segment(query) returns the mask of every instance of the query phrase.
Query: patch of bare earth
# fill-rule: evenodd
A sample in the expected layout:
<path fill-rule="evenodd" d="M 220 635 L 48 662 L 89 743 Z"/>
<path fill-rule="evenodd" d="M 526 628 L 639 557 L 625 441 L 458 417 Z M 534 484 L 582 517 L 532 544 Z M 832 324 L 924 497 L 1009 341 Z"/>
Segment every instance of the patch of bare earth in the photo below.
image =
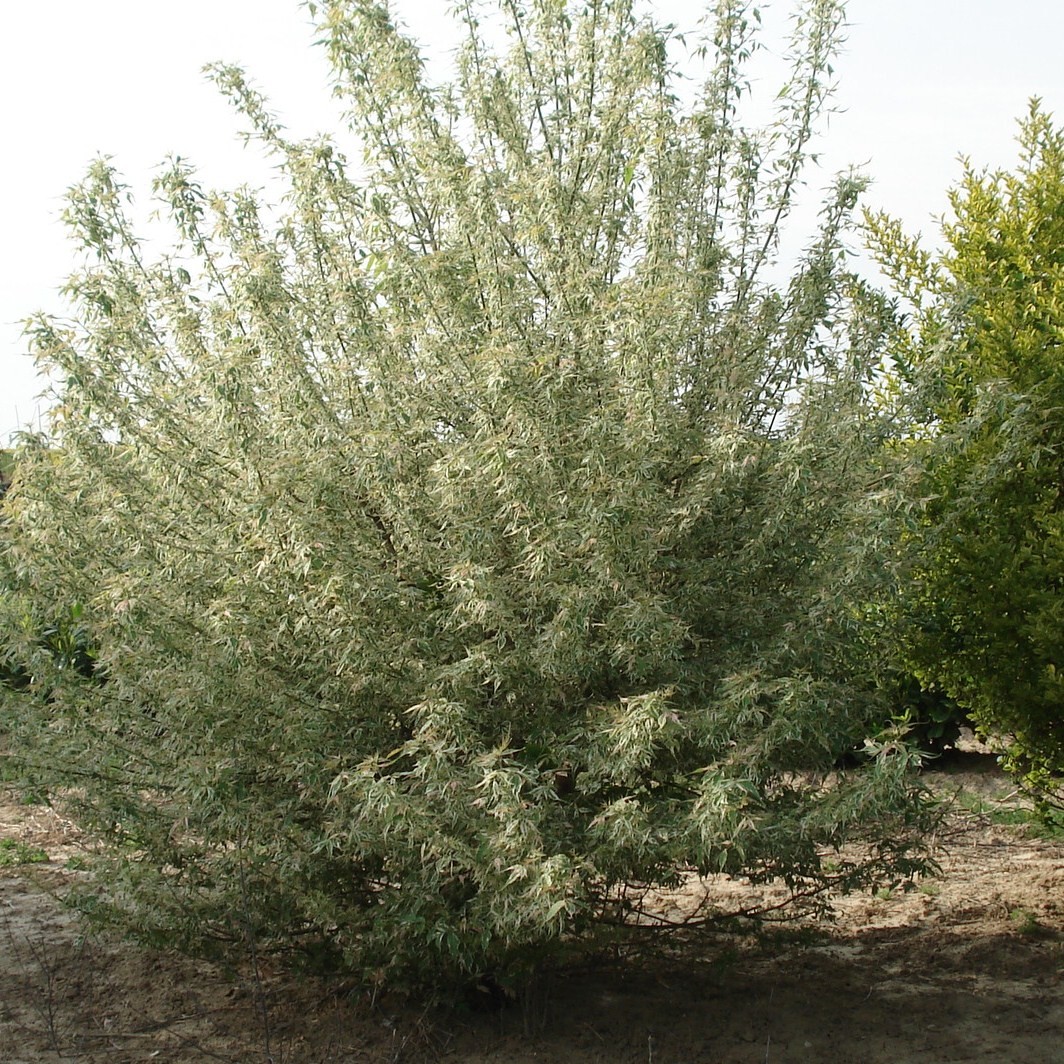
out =
<path fill-rule="evenodd" d="M 76 832 L 47 809 L 20 805 L 9 795 L 0 800 L 0 839 L 16 839 L 48 852 L 48 863 L 0 869 L 0 1060 L 8 1064 L 238 1061 L 295 1064 L 420 1061 L 676 1064 L 776 1064 L 830 1061 L 834 1064 L 906 1064 L 963 1061 L 1059 1064 L 1064 1058 L 1064 841 L 1037 837 L 1028 825 L 1008 826 L 998 811 L 1017 808 L 1011 785 L 986 755 L 968 753 L 927 774 L 929 783 L 944 794 L 961 793 L 937 842 L 942 875 L 907 892 L 841 899 L 834 923 L 792 927 L 756 940 L 702 932 L 641 958 L 607 959 L 549 977 L 534 1011 L 515 1006 L 493 1013 L 427 1011 L 402 1003 L 336 994 L 327 986 L 271 971 L 234 973 L 174 955 L 79 935 L 77 923 L 57 900 L 76 875 L 69 862 L 79 852 Z M 768 895 L 741 881 L 717 881 L 698 886 L 755 904 Z M 669 901 L 680 910 L 696 901 L 693 886 Z"/>

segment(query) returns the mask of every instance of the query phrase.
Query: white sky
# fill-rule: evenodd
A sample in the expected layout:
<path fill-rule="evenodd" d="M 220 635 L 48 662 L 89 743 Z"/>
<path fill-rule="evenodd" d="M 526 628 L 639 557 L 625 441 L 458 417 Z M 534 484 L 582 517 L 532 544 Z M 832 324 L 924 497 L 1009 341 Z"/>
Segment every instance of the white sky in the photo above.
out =
<path fill-rule="evenodd" d="M 205 62 L 220 60 L 242 64 L 294 134 L 305 135 L 336 128 L 324 54 L 313 46 L 312 22 L 297 0 L 51 0 L 34 3 L 0 0 L 0 227 L 6 252 L 0 260 L 0 441 L 35 417 L 35 395 L 41 391 L 18 322 L 36 309 L 62 310 L 58 289 L 76 260 L 59 221 L 63 194 L 97 154 L 110 154 L 139 199 L 146 202 L 155 168 L 171 152 L 195 162 L 204 183 L 215 188 L 260 182 L 265 169 L 256 150 L 243 148 L 236 135 L 237 119 L 199 71 Z M 864 202 L 900 217 L 910 230 L 935 231 L 934 218 L 946 211 L 946 189 L 960 176 L 959 154 L 982 166 L 1012 166 L 1016 123 L 1034 94 L 1064 123 L 1064 2 L 1055 0 L 850 0 L 848 43 L 836 69 L 840 84 L 835 103 L 845 111 L 833 116 L 822 150 L 822 174 L 808 175 L 814 191 L 852 163 L 864 168 L 876 181 Z M 437 46 L 448 38 L 447 0 L 395 0 L 392 7 L 422 41 Z M 691 26 L 704 7 L 693 0 L 649 0 L 659 18 Z M 783 28 L 793 0 L 762 4 L 766 26 Z"/>

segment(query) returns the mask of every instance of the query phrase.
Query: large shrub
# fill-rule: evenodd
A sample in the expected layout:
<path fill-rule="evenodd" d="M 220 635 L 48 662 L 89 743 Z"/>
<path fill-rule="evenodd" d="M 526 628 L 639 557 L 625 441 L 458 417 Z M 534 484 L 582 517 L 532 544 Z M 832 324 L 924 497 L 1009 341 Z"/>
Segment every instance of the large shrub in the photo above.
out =
<path fill-rule="evenodd" d="M 877 530 L 889 498 L 873 462 L 885 428 L 867 410 L 865 385 L 889 315 L 844 269 L 843 241 L 860 182 L 843 176 L 830 191 L 817 233 L 781 285 L 779 242 L 825 98 L 842 9 L 820 0 L 802 10 L 776 125 L 747 131 L 736 113 L 754 27 L 742 3 L 720 3 L 705 52 L 714 66 L 690 109 L 678 103 L 671 32 L 635 17 L 628 2 L 505 2 L 508 51 L 492 52 L 470 7 L 454 85 L 428 87 L 416 52 L 375 2 L 320 4 L 322 36 L 367 161 L 358 177 L 334 142 L 291 143 L 236 69 L 214 71 L 290 185 L 284 211 L 267 211 L 249 191 L 206 193 L 179 161 L 158 178 L 156 196 L 180 234 L 170 254 L 150 262 L 124 214 L 127 191 L 104 162 L 71 192 L 68 220 L 88 259 L 69 284 L 76 319 L 35 321 L 34 345 L 60 385 L 50 434 L 23 447 L 8 560 L 38 603 L 82 603 L 106 683 L 68 682 L 49 703 L 19 702 L 23 739 L 104 846 L 91 906 L 147 937 L 187 945 L 243 942 L 321 950 L 378 979 L 442 978 L 529 963 L 544 948 L 624 917 L 623 885 L 673 882 L 689 869 L 783 879 L 805 897 L 910 872 L 919 809 L 904 747 L 879 735 L 884 711 L 853 664 L 855 610 L 884 578 Z M 868 756 L 851 772 L 832 771 L 840 756 L 868 740 Z"/>
<path fill-rule="evenodd" d="M 969 168 L 950 198 L 955 218 L 943 227 L 946 250 L 940 254 L 927 254 L 886 217 L 871 218 L 870 232 L 879 257 L 912 311 L 910 320 L 893 353 L 913 422 L 907 447 L 921 469 L 915 496 L 924 501 L 907 542 L 913 579 L 900 603 L 908 624 L 909 661 L 924 682 L 969 708 L 983 731 L 1010 740 L 1012 764 L 1048 796 L 1064 777 L 1064 572 L 1062 490 L 1064 483 L 1064 311 L 1064 136 L 1035 102 L 1020 131 L 1021 161 L 1014 172 L 985 173 Z"/>

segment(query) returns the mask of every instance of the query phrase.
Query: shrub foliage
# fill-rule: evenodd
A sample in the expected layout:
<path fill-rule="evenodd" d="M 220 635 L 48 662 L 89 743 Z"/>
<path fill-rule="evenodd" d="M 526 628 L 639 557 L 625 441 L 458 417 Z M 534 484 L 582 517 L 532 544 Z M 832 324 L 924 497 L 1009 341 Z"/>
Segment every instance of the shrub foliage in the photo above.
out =
<path fill-rule="evenodd" d="M 126 190 L 103 161 L 71 192 L 67 219 L 87 258 L 69 283 L 74 320 L 35 319 L 36 352 L 60 383 L 50 433 L 23 445 L 6 557 L 19 589 L 11 639 L 76 603 L 97 661 L 91 680 L 35 652 L 51 699 L 8 696 L 28 757 L 101 840 L 101 862 L 89 906 L 147 938 L 189 946 L 244 943 L 319 951 L 379 980 L 445 978 L 530 964 L 544 949 L 625 919 L 625 885 L 674 882 L 690 870 L 784 878 L 798 895 L 854 887 L 914 869 L 913 833 L 922 814 L 904 747 L 880 734 L 883 712 L 854 651 L 857 609 L 886 577 L 877 548 L 889 497 L 873 458 L 886 429 L 868 409 L 866 382 L 884 341 L 885 308 L 844 270 L 843 241 L 861 184 L 845 175 L 829 191 L 817 233 L 781 283 L 780 239 L 827 95 L 842 9 L 828 0 L 807 4 L 795 21 L 793 72 L 767 129 L 745 129 L 737 110 L 757 24 L 742 2 L 720 2 L 699 55 L 710 68 L 693 104 L 682 104 L 673 32 L 635 17 L 626 0 L 501 2 L 506 39 L 493 51 L 471 4 L 458 5 L 467 30 L 453 85 L 427 85 L 418 53 L 379 4 L 363 0 L 318 4 L 321 31 L 364 163 L 350 165 L 336 141 L 292 142 L 236 68 L 213 71 L 288 183 L 285 204 L 270 211 L 248 190 L 208 193 L 176 159 L 156 180 L 155 197 L 177 232 L 173 249 L 153 261 L 131 231 Z M 867 741 L 867 756 L 850 772 L 833 771 L 840 756 Z"/>
<path fill-rule="evenodd" d="M 1064 682 L 1059 671 L 1064 652 L 1064 566 L 1061 486 L 1064 481 L 1064 367 L 1060 355 L 1064 285 L 1064 136 L 1035 101 L 1020 130 L 1021 161 L 1015 172 L 984 173 L 969 168 L 950 198 L 955 218 L 942 228 L 947 248 L 940 256 L 925 252 L 886 217 L 872 217 L 870 231 L 879 257 L 913 310 L 910 327 L 895 349 L 897 370 L 913 409 L 912 451 L 923 469 L 915 494 L 926 501 L 907 544 L 915 577 L 902 601 L 908 624 L 911 662 L 922 680 L 969 708 L 982 730 L 1012 740 L 1011 763 L 1047 794 L 1064 779 Z"/>

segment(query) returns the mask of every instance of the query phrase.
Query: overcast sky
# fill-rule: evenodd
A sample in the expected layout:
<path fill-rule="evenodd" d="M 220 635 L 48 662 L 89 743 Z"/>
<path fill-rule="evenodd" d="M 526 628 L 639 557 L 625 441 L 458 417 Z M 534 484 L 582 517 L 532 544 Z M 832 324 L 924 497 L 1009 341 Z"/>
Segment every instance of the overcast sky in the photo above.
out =
<path fill-rule="evenodd" d="M 33 4 L 0 0 L 0 224 L 5 252 L 0 263 L 0 440 L 35 417 L 34 395 L 40 391 L 18 322 L 36 309 L 61 310 L 58 289 L 75 261 L 59 220 L 64 192 L 97 153 L 110 155 L 136 194 L 146 201 L 156 167 L 171 152 L 193 160 L 209 187 L 261 182 L 263 162 L 235 136 L 237 120 L 199 70 L 208 61 L 239 62 L 266 93 L 292 133 L 305 136 L 335 127 L 325 57 L 313 44 L 313 27 L 298 0 L 59 0 Z M 980 166 L 1012 166 L 1017 122 L 1034 94 L 1064 122 L 1064 2 L 1055 0 L 850 0 L 846 52 L 837 64 L 839 113 L 833 116 L 822 149 L 822 173 L 809 175 L 814 189 L 853 163 L 876 180 L 865 202 L 900 217 L 911 230 L 934 234 L 936 218 L 947 209 L 945 190 L 959 177 L 961 153 Z M 436 50 L 448 39 L 447 0 L 397 0 L 392 7 L 421 40 Z M 704 6 L 687 0 L 654 0 L 647 5 L 661 18 L 690 26 Z M 784 28 L 793 0 L 761 4 L 769 28 Z"/>

